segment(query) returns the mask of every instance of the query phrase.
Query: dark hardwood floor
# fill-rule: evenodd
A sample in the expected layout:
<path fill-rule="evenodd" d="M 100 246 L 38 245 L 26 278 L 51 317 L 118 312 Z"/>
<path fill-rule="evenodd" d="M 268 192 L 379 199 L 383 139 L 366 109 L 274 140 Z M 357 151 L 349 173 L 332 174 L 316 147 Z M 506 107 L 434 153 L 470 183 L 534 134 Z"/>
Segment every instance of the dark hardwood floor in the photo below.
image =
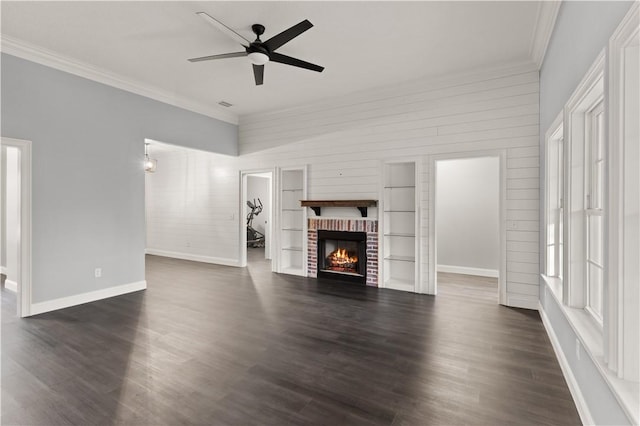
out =
<path fill-rule="evenodd" d="M 148 290 L 22 320 L 15 317 L 15 296 L 2 289 L 2 423 L 27 425 L 194 424 L 231 425 L 361 425 L 455 425 L 470 424 L 487 425 L 580 424 L 579 418 L 537 312 L 502 307 L 495 302 L 495 286 L 474 284 L 467 276 L 440 275 L 440 295 L 433 297 L 269 273 L 269 263 L 256 259 L 243 269 L 147 256 Z"/>

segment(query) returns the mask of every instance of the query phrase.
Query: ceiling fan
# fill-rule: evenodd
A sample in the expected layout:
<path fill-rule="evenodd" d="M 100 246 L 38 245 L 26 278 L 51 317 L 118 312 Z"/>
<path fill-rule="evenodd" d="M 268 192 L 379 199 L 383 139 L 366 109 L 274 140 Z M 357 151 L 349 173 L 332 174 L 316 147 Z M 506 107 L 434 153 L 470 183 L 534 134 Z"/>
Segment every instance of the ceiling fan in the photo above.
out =
<path fill-rule="evenodd" d="M 197 12 L 197 14 L 231 38 L 238 42 L 245 48 L 245 52 L 238 52 L 206 56 L 188 59 L 191 62 L 196 62 L 228 58 L 247 56 L 253 67 L 254 76 L 256 85 L 263 85 L 264 65 L 270 61 L 302 68 L 319 72 L 323 71 L 324 67 L 295 58 L 275 52 L 280 47 L 314 26 L 307 19 L 278 34 L 263 42 L 259 37 L 265 32 L 265 27 L 260 24 L 256 24 L 252 25 L 252 29 L 257 37 L 255 41 L 251 42 L 221 22 L 204 12 Z"/>

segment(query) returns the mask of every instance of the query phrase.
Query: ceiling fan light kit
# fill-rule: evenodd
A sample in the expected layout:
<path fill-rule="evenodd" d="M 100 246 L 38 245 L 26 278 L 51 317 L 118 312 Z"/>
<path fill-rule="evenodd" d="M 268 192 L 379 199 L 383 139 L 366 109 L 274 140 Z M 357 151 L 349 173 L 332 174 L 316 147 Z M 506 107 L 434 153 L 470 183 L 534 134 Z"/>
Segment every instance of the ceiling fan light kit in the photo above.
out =
<path fill-rule="evenodd" d="M 255 81 L 256 85 L 263 85 L 264 65 L 269 62 L 276 62 L 318 72 L 322 72 L 324 67 L 278 53 L 274 51 L 309 29 L 313 26 L 307 19 L 276 35 L 268 40 L 263 42 L 259 37 L 265 32 L 265 27 L 260 24 L 256 24 L 252 25 L 252 30 L 256 35 L 256 40 L 251 42 L 241 35 L 221 22 L 204 12 L 197 12 L 197 14 L 231 38 L 238 42 L 245 48 L 245 52 L 238 52 L 223 54 L 206 56 L 188 59 L 191 62 L 198 62 L 219 59 L 247 56 L 253 67 Z"/>
<path fill-rule="evenodd" d="M 253 52 L 248 54 L 249 61 L 254 65 L 263 65 L 269 62 L 269 57 L 267 54 L 260 52 Z"/>

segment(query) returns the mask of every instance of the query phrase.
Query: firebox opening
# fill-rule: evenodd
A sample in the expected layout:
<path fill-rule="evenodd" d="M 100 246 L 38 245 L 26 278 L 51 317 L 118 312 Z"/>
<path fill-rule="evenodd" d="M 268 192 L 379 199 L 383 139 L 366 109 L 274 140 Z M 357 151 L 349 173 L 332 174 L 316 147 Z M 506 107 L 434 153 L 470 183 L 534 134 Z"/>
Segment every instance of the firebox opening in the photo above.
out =
<path fill-rule="evenodd" d="M 350 274 L 360 275 L 358 269 L 358 243 L 351 241 L 325 240 L 325 253 L 329 252 L 327 256 L 323 259 L 324 263 L 320 270 L 330 272 L 336 272 Z"/>
<path fill-rule="evenodd" d="M 320 230 L 318 233 L 318 243 L 317 264 L 318 276 L 321 277 L 365 284 L 366 282 L 366 234 L 361 232 L 326 231 Z"/>

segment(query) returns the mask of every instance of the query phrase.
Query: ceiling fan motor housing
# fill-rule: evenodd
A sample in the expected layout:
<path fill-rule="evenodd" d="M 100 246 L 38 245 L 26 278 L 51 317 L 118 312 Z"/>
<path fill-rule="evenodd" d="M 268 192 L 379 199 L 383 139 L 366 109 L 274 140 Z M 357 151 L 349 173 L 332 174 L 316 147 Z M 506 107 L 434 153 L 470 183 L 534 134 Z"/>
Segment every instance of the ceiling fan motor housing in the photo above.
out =
<path fill-rule="evenodd" d="M 257 36 L 257 41 L 261 40 L 260 39 L 260 36 L 264 33 L 265 29 L 265 28 L 263 25 L 259 24 L 253 24 L 252 26 L 252 30 Z"/>
<path fill-rule="evenodd" d="M 261 43 L 263 42 L 252 42 L 246 49 L 248 53 L 262 53 L 268 55 L 270 54 L 269 50 Z"/>

